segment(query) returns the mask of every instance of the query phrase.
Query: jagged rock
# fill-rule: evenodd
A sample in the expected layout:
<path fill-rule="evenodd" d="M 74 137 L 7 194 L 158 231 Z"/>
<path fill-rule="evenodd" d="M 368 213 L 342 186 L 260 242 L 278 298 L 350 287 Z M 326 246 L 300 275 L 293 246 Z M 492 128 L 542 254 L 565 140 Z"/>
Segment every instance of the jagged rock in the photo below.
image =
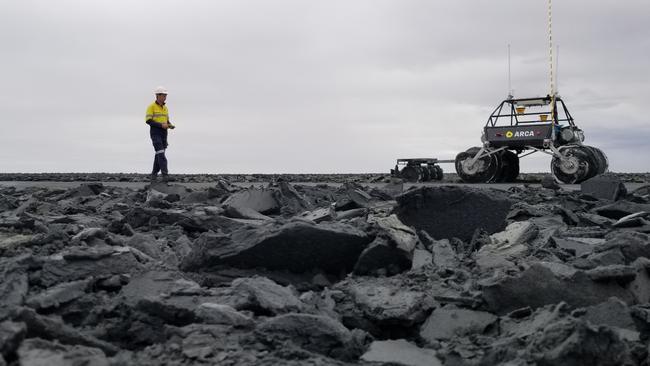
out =
<path fill-rule="evenodd" d="M 104 189 L 103 184 L 99 183 L 83 183 L 79 187 L 69 190 L 64 196 L 64 198 L 82 197 L 93 196 L 100 194 Z"/>
<path fill-rule="evenodd" d="M 293 312 L 304 312 L 305 306 L 291 289 L 280 285 L 264 277 L 254 277 L 252 278 L 239 278 L 234 280 L 231 284 L 230 288 L 221 293 L 221 303 L 226 304 L 238 310 L 250 310 L 264 314 L 281 314 Z"/>
<path fill-rule="evenodd" d="M 302 348 L 318 353 L 342 360 L 355 360 L 363 353 L 363 342 L 365 338 L 363 334 L 351 332 L 340 323 L 334 319 L 324 316 L 305 314 L 285 314 L 270 319 L 258 325 L 257 331 L 280 340 L 284 339 L 289 340 Z"/>
<path fill-rule="evenodd" d="M 186 187 L 178 184 L 170 184 L 159 182 L 150 185 L 148 189 L 154 190 L 163 194 L 164 194 L 163 200 L 168 200 L 168 196 L 177 195 L 181 199 L 189 195 L 192 191 Z"/>
<path fill-rule="evenodd" d="M 492 244 L 501 247 L 505 245 L 514 246 L 520 244 L 525 244 L 537 237 L 539 230 L 534 223 L 526 221 L 527 222 L 514 222 L 508 225 L 504 231 L 495 233 L 490 236 Z"/>
<path fill-rule="evenodd" d="M 135 207 L 127 212 L 124 219 L 125 223 L 128 223 L 132 228 L 136 229 L 149 224 L 154 217 L 158 224 L 170 225 L 177 224 L 189 231 L 197 231 L 201 232 L 206 231 L 209 229 L 202 226 L 200 222 L 193 218 L 188 216 L 185 211 L 181 210 L 167 209 L 166 210 L 154 208 L 140 207 Z"/>
<path fill-rule="evenodd" d="M 27 308 L 18 308 L 13 315 L 14 321 L 24 322 L 27 326 L 27 332 L 26 337 L 31 338 L 39 337 L 48 340 L 55 340 L 63 344 L 70 345 L 79 345 L 98 348 L 109 355 L 113 355 L 118 352 L 118 348 L 111 344 L 79 331 L 72 327 L 65 324 L 61 319 L 49 317 L 37 314 L 34 310 Z"/>
<path fill-rule="evenodd" d="M 407 366 L 442 366 L 442 362 L 437 357 L 437 353 L 431 349 L 421 348 L 402 339 L 397 340 L 377 341 L 371 343 L 368 351 L 361 356 L 361 360 L 371 362 L 375 362 L 404 365 Z"/>
<path fill-rule="evenodd" d="M 334 223 L 313 224 L 306 222 L 291 222 L 279 227 L 275 224 L 253 228 L 246 228 L 234 231 L 230 236 L 214 234 L 203 234 L 194 244 L 192 251 L 183 261 L 182 269 L 194 271 L 216 265 L 228 265 L 244 268 L 263 267 L 269 269 L 289 270 L 300 273 L 318 268 L 328 272 L 338 274 L 342 271 L 350 272 L 359 255 L 369 241 L 367 234 L 349 225 Z"/>
<path fill-rule="evenodd" d="M 611 227 L 616 221 L 596 214 L 583 212 L 579 212 L 575 215 L 577 215 L 581 224 L 585 226 L 598 226 L 602 227 L 607 228 Z"/>
<path fill-rule="evenodd" d="M 591 306 L 585 308 L 585 312 L 582 318 L 595 325 L 606 325 L 612 327 L 618 333 L 621 338 L 633 341 L 639 340 L 639 333 L 635 324 L 631 311 L 625 303 L 615 298 L 611 298 L 604 302 Z"/>
<path fill-rule="evenodd" d="M 5 319 L 11 311 L 14 308 L 23 304 L 28 291 L 28 276 L 25 269 L 13 263 L 9 263 L 4 266 L 0 266 L 0 270 L 2 271 L 2 275 L 0 278 L 0 320 Z"/>
<path fill-rule="evenodd" d="M 331 208 L 320 208 L 313 211 L 308 211 L 304 212 L 297 216 L 298 218 L 316 223 L 327 221 L 331 221 L 333 219 L 332 212 Z"/>
<path fill-rule="evenodd" d="M 593 282 L 584 272 L 578 271 L 569 278 L 560 278 L 549 269 L 539 264 L 534 264 L 529 268 L 516 276 L 510 276 L 487 280 L 483 284 L 483 297 L 491 311 L 500 314 L 505 314 L 516 309 L 526 307 L 537 308 L 549 304 L 555 304 L 563 301 L 573 307 L 588 306 L 605 301 L 610 297 L 616 297 L 630 304 L 633 300 L 632 295 L 624 288 L 613 282 Z"/>
<path fill-rule="evenodd" d="M 597 214 L 611 219 L 618 220 L 626 216 L 639 212 L 646 211 L 650 211 L 650 204 L 644 204 L 636 203 L 625 200 L 620 200 L 610 204 L 593 208 L 592 211 Z"/>
<path fill-rule="evenodd" d="M 254 325 L 254 321 L 249 317 L 239 312 L 230 306 L 221 304 L 209 303 L 203 303 L 196 309 L 196 316 L 204 322 L 210 324 L 216 324 L 229 325 L 237 327 L 250 327 Z"/>
<path fill-rule="evenodd" d="M 228 212 L 228 207 L 247 208 L 265 215 L 279 213 L 281 207 L 278 198 L 278 191 L 271 189 L 259 189 L 252 188 L 242 191 L 236 192 L 231 195 L 222 203 Z"/>
<path fill-rule="evenodd" d="M 401 223 L 395 215 L 391 215 L 387 217 L 373 217 L 367 221 L 374 226 L 380 231 L 375 239 L 360 255 L 354 269 L 354 273 L 360 275 L 375 273 L 380 270 L 384 270 L 391 274 L 399 273 L 412 267 L 413 253 L 419 240 L 415 230 Z"/>
<path fill-rule="evenodd" d="M 581 189 L 582 193 L 599 199 L 604 199 L 614 201 L 624 198 L 627 193 L 627 191 L 621 179 L 611 174 L 600 174 L 581 183 Z"/>
<path fill-rule="evenodd" d="M 625 283 L 632 281 L 636 276 L 636 270 L 634 267 L 625 265 L 610 265 L 608 266 L 600 266 L 596 268 L 589 270 L 585 272 L 592 280 L 597 281 L 609 281 L 613 280 Z"/>
<path fill-rule="evenodd" d="M 448 340 L 457 337 L 461 337 L 470 334 L 482 334 L 498 320 L 497 316 L 486 312 L 462 309 L 447 306 L 443 308 L 435 309 L 422 326 L 420 330 L 420 336 L 425 340 L 431 343 L 435 343 L 439 340 Z"/>
<path fill-rule="evenodd" d="M 396 198 L 398 205 L 394 211 L 402 222 L 419 230 L 424 230 L 435 239 L 439 239 L 456 237 L 465 241 L 469 241 L 477 229 L 482 229 L 491 234 L 502 230 L 505 226 L 505 219 L 510 209 L 512 203 L 504 193 L 498 191 L 473 189 L 464 187 L 450 186 L 440 187 L 423 187 L 409 191 Z"/>
<path fill-rule="evenodd" d="M 71 240 L 73 244 L 77 244 L 78 245 L 81 241 L 91 243 L 93 239 L 97 239 L 102 240 L 106 238 L 107 234 L 105 229 L 96 227 L 91 228 L 87 228 L 78 233 L 74 236 L 73 236 Z"/>
<path fill-rule="evenodd" d="M 136 233 L 126 241 L 126 245 L 136 249 L 155 259 L 162 259 L 164 250 L 162 249 L 166 247 L 165 243 L 156 239 L 153 235 L 149 234 L 144 234 Z"/>
<path fill-rule="evenodd" d="M 307 198 L 299 192 L 289 183 L 285 181 L 279 181 L 278 186 L 280 190 L 281 196 L 281 200 L 280 198 L 282 208 L 281 209 L 283 215 L 294 215 L 296 214 L 312 208 L 311 204 Z"/>
<path fill-rule="evenodd" d="M 337 221 L 348 220 L 356 217 L 360 217 L 364 216 L 368 214 L 368 209 L 364 208 L 355 208 L 357 209 L 352 209 L 341 211 L 336 211 L 335 214 L 335 218 Z"/>
<path fill-rule="evenodd" d="M 640 257 L 650 258 L 650 235 L 636 232 L 625 232 L 627 231 L 620 232 L 614 231 L 606 236 L 606 242 L 598 249 L 602 252 L 613 249 L 619 249 L 625 259 L 625 264 L 628 264 Z"/>
<path fill-rule="evenodd" d="M 418 269 L 433 263 L 433 257 L 432 253 L 426 250 L 420 249 L 415 249 L 413 253 L 413 257 L 411 269 L 412 270 Z"/>
<path fill-rule="evenodd" d="M 541 186 L 548 189 L 555 190 L 560 190 L 561 186 L 558 184 L 553 176 L 549 174 L 545 174 L 547 175 L 544 175 L 541 181 Z"/>
<path fill-rule="evenodd" d="M 620 248 L 611 248 L 613 249 L 598 251 L 597 253 L 593 253 L 587 256 L 586 261 L 588 264 L 586 267 L 587 269 L 594 268 L 598 266 L 619 265 L 623 265 L 627 262 Z"/>
<path fill-rule="evenodd" d="M 44 291 L 34 295 L 28 298 L 25 303 L 29 306 L 37 310 L 44 309 L 49 309 L 58 307 L 63 304 L 67 303 L 84 295 L 91 282 L 90 278 L 84 280 L 61 283 Z"/>
<path fill-rule="evenodd" d="M 431 252 L 433 264 L 437 267 L 442 268 L 456 268 L 459 262 L 458 256 L 448 239 L 436 240 L 430 237 L 430 235 L 425 231 L 420 231 L 419 235 L 424 246 Z"/>
<path fill-rule="evenodd" d="M 0 357 L 10 357 L 17 349 L 24 338 L 27 330 L 25 323 L 20 323 L 9 321 L 5 321 L 0 323 Z"/>
<path fill-rule="evenodd" d="M 527 350 L 540 366 L 561 365 L 592 365 L 596 366 L 617 365 L 625 365 L 631 362 L 627 345 L 612 329 L 603 326 L 597 327 L 592 326 L 585 322 L 572 319 L 566 319 L 551 324 L 545 328 L 541 336 L 533 339 Z"/>
<path fill-rule="evenodd" d="M 647 270 L 650 269 L 650 259 L 644 258 L 639 258 L 630 265 L 635 269 L 636 273 L 633 281 L 629 283 L 627 288 L 633 295 L 637 304 L 646 304 L 650 303 L 650 275 Z"/>
<path fill-rule="evenodd" d="M 146 205 L 150 207 L 162 209 L 166 209 L 171 208 L 172 204 L 168 201 L 166 199 L 169 195 L 158 191 L 154 189 L 149 189 L 147 192 L 147 196 L 145 202 Z"/>
<path fill-rule="evenodd" d="M 343 186 L 346 192 L 348 198 L 359 208 L 367 208 L 371 207 L 372 203 L 372 196 L 365 192 L 363 188 L 359 185 L 351 182 L 346 182 Z"/>
<path fill-rule="evenodd" d="M 107 366 L 111 364 L 102 350 L 97 348 L 81 346 L 80 345 L 68 346 L 55 342 L 48 341 L 37 338 L 24 340 L 17 352 L 21 365 L 38 366 L 57 366 L 80 365 Z"/>
<path fill-rule="evenodd" d="M 89 251 L 88 257 L 81 257 L 77 255 L 73 257 L 61 255 L 55 255 L 45 258 L 43 264 L 38 280 L 41 285 L 48 287 L 61 283 L 85 279 L 91 276 L 100 277 L 107 277 L 113 275 L 118 275 L 124 273 L 130 273 L 142 268 L 142 264 L 137 260 L 130 248 L 126 247 L 110 247 L 112 251 L 108 255 L 104 255 L 97 257 Z"/>
<path fill-rule="evenodd" d="M 504 231 L 493 234 L 489 238 L 490 243 L 482 246 L 474 256 L 477 264 L 482 271 L 486 271 L 498 268 L 502 268 L 515 267 L 515 262 L 525 256 L 529 251 L 529 242 L 536 238 L 539 232 L 537 226 L 531 222 L 527 221 L 525 222 L 515 221 L 506 227 Z"/>
<path fill-rule="evenodd" d="M 574 255 L 578 257 L 584 255 L 593 253 L 596 248 L 594 245 L 585 243 L 577 240 L 572 240 L 553 236 L 551 239 L 554 244 L 559 248 L 563 249 L 570 252 Z"/>
<path fill-rule="evenodd" d="M 650 212 L 643 211 L 628 215 L 621 218 L 612 225 L 613 227 L 618 228 L 633 227 L 647 225 L 650 223 L 645 219 L 650 216 Z"/>
<path fill-rule="evenodd" d="M 188 289 L 198 289 L 199 285 L 195 283 L 186 281 L 180 272 L 173 271 L 152 270 L 137 274 L 131 278 L 126 286 L 122 287 L 121 291 L 119 295 L 128 304 L 132 306 L 136 305 L 142 298 L 153 297 L 164 294 L 169 294 L 185 290 L 186 294 Z"/>
<path fill-rule="evenodd" d="M 353 327 L 363 329 L 373 334 L 380 333 L 382 328 L 396 328 L 400 327 L 409 328 L 424 321 L 427 315 L 437 304 L 431 295 L 420 291 L 416 288 L 405 288 L 400 286 L 401 282 L 397 279 L 390 280 L 376 279 L 369 281 L 355 281 L 351 279 L 338 284 L 333 289 L 343 291 L 343 296 L 335 297 L 336 305 L 335 310 L 340 314 L 345 314 L 345 322 Z"/>
<path fill-rule="evenodd" d="M 393 178 L 392 180 L 385 185 L 384 186 L 379 189 L 390 197 L 394 198 L 400 195 L 404 192 L 404 184 L 403 180 L 399 179 L 395 179 Z"/>
<path fill-rule="evenodd" d="M 262 214 L 250 208 L 246 207 L 230 206 L 226 206 L 225 213 L 228 217 L 234 218 L 254 220 L 274 220 L 270 217 Z"/>

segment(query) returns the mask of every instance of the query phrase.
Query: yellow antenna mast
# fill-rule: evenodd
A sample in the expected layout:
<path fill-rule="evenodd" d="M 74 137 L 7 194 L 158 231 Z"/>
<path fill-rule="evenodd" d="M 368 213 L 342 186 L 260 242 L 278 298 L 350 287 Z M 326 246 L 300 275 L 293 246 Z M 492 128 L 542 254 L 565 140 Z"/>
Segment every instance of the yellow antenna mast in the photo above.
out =
<path fill-rule="evenodd" d="M 551 120 L 555 123 L 557 123 L 555 107 L 556 101 L 555 102 L 557 92 L 556 91 L 555 81 L 554 76 L 554 61 L 553 48 L 552 25 L 552 0 L 548 0 L 548 28 L 549 50 L 550 89 L 551 103 L 550 111 L 551 115 Z"/>
<path fill-rule="evenodd" d="M 556 93 L 554 79 L 554 57 L 553 50 L 552 27 L 552 0 L 548 0 L 548 26 L 549 48 L 549 58 L 550 80 L 550 91 L 549 95 L 554 96 Z"/>

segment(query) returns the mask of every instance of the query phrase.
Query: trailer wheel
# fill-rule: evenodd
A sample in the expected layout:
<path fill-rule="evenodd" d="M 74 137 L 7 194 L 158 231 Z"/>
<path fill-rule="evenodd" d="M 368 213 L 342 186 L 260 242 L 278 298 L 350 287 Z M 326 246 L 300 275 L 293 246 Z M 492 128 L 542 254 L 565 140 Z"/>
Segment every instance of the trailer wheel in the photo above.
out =
<path fill-rule="evenodd" d="M 444 177 L 444 173 L 442 168 L 438 165 L 434 165 L 432 168 L 435 173 L 435 180 L 441 181 Z"/>
<path fill-rule="evenodd" d="M 431 174 L 431 171 L 426 166 L 422 166 L 419 168 L 421 172 L 421 181 L 424 182 L 430 181 L 433 177 Z"/>
<path fill-rule="evenodd" d="M 491 182 L 496 176 L 499 170 L 499 159 L 494 154 L 481 157 L 472 164 L 472 160 L 481 149 L 477 147 L 473 147 L 463 152 L 459 153 L 456 157 L 455 162 L 455 167 L 458 175 L 463 181 L 471 183 Z"/>
<path fill-rule="evenodd" d="M 569 145 L 560 147 L 560 150 L 566 158 L 564 160 L 554 156 L 551 162 L 551 169 L 555 178 L 561 182 L 568 184 L 577 184 L 589 178 L 591 173 L 595 171 L 596 165 L 595 160 L 590 150 L 582 146 L 572 146 Z"/>
<path fill-rule="evenodd" d="M 420 170 L 419 167 L 411 166 L 407 166 L 402 169 L 399 176 L 409 182 L 418 182 L 421 178 Z"/>

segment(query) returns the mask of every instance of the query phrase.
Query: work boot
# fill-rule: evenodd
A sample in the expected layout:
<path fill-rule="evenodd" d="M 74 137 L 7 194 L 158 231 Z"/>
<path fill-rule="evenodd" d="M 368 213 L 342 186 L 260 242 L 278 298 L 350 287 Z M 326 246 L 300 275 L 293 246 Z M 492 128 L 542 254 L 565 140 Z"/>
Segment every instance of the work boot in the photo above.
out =
<path fill-rule="evenodd" d="M 168 183 L 170 180 L 169 176 L 167 174 L 163 174 L 165 175 L 162 175 L 162 182 L 164 183 Z"/>
<path fill-rule="evenodd" d="M 149 179 L 151 184 L 155 184 L 157 181 L 157 174 L 150 174 L 150 175 Z"/>

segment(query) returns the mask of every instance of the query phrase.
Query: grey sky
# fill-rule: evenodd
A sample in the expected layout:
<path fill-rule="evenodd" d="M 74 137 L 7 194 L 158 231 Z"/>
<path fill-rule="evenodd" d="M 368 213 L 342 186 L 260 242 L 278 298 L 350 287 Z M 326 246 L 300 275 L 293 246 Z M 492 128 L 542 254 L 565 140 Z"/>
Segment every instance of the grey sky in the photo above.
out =
<path fill-rule="evenodd" d="M 167 86 L 171 118 L 178 128 L 171 132 L 168 155 L 171 173 L 273 173 L 386 172 L 398 157 L 428 157 L 453 158 L 457 152 L 480 143 L 480 132 L 489 114 L 507 94 L 507 43 L 512 47 L 512 85 L 518 98 L 548 94 L 547 0 L 440 0 L 316 0 L 56 1 L 5 0 L 0 11 L 0 109 L 3 121 L 0 136 L 0 172 L 150 172 L 153 153 L 143 115 L 157 85 Z M 603 1 L 554 1 L 553 24 L 554 41 L 559 47 L 559 91 L 579 126 L 585 130 L 586 143 L 603 149 L 609 158 L 611 171 L 650 172 L 650 115 L 645 108 L 650 97 L 650 4 L 647 0 Z M 521 161 L 522 171 L 549 171 L 549 156 L 538 154 Z"/>

